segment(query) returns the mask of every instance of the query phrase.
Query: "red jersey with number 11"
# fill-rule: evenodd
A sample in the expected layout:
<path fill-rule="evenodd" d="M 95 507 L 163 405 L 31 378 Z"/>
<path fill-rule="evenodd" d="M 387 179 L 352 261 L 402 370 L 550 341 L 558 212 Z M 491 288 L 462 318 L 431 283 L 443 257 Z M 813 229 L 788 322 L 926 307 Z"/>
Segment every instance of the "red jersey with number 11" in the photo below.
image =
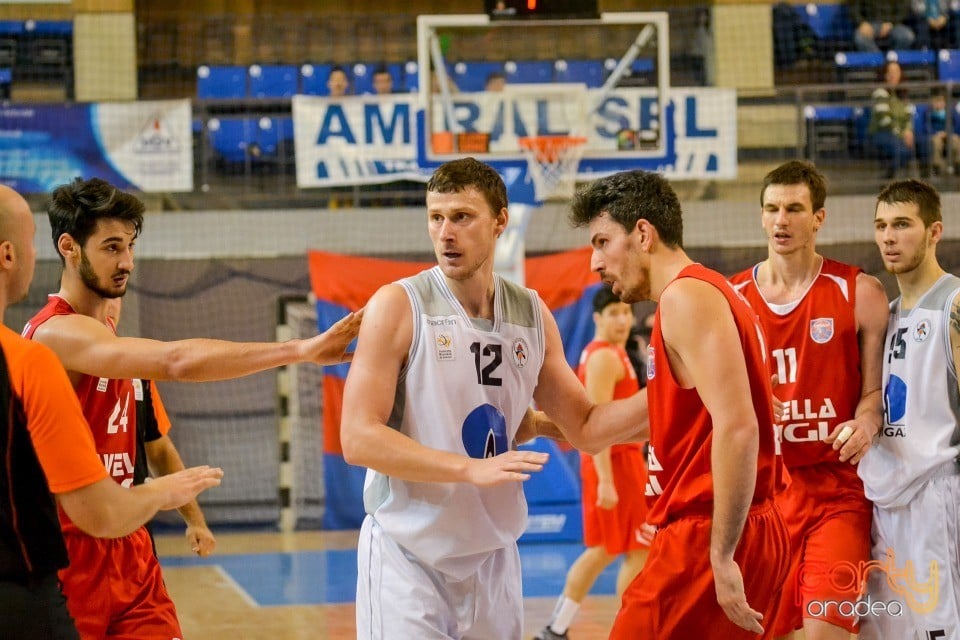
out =
<path fill-rule="evenodd" d="M 136 452 L 136 398 L 142 395 L 142 388 L 137 389 L 132 379 L 117 380 L 84 375 L 73 385 L 94 438 L 96 449 L 109 475 L 121 486 L 130 487 L 133 483 Z M 28 322 L 22 336 L 31 340 L 37 328 L 53 316 L 77 313 L 67 301 L 52 294 L 46 305 Z M 61 510 L 61 520 L 65 531 L 79 531 Z"/>
<path fill-rule="evenodd" d="M 712 515 L 714 497 L 711 458 L 713 430 L 712 419 L 695 388 L 682 388 L 673 375 L 662 335 L 660 311 L 658 307 L 648 353 L 648 384 L 651 445 L 647 491 L 648 500 L 652 500 L 648 521 L 658 526 L 687 515 Z M 782 479 L 782 461 L 776 450 L 772 393 L 764 355 L 763 335 L 755 313 L 721 274 L 694 263 L 684 268 L 674 281 L 690 277 L 709 283 L 720 291 L 728 301 L 742 343 L 753 404 L 759 425 L 759 451 L 753 504 L 759 504 L 773 497 Z"/>

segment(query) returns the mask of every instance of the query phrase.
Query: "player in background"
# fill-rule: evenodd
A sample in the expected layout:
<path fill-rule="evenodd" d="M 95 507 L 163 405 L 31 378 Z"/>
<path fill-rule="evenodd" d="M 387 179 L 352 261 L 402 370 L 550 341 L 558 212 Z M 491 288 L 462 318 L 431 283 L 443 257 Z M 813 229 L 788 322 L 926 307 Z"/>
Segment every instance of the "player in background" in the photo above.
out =
<path fill-rule="evenodd" d="M 647 520 L 657 527 L 645 566 L 626 591 L 610 637 L 615 640 L 655 636 L 660 640 L 701 638 L 748 639 L 772 637 L 772 619 L 788 564 L 787 530 L 773 499 L 782 479 L 782 462 L 776 452 L 773 402 L 761 330 L 752 309 L 721 275 L 693 262 L 682 248 L 682 210 L 675 192 L 661 175 L 637 170 L 602 178 L 576 194 L 570 216 L 576 226 L 588 226 L 593 253 L 590 265 L 625 303 L 651 299 L 658 302 L 648 353 L 649 449 L 647 494 L 652 500 Z M 567 421 L 538 399 L 538 403 L 562 428 Z"/>
<path fill-rule="evenodd" d="M 172 426 L 169 416 L 160 396 L 160 392 L 154 381 L 133 379 L 137 411 L 137 449 L 134 464 L 134 485 L 143 484 L 153 471 L 154 475 L 161 476 L 176 472 L 185 466 L 174 443 L 168 434 Z M 198 502 L 192 501 L 177 509 L 187 526 L 185 533 L 188 544 L 193 552 L 202 557 L 212 554 L 216 545 L 215 537 L 209 528 Z M 106 318 L 118 328 L 122 307 L 122 297 L 107 299 Z"/>
<path fill-rule="evenodd" d="M 777 425 L 784 460 L 793 481 L 777 500 L 791 533 L 792 564 L 774 626 L 779 637 L 803 627 L 806 640 L 847 640 L 859 627 L 853 606 L 861 596 L 859 585 L 850 588 L 830 579 L 832 570 L 848 562 L 856 566 L 869 560 L 871 509 L 855 469 L 880 427 L 880 394 L 881 356 L 887 301 L 881 282 L 856 267 L 827 259 L 817 252 L 816 237 L 826 218 L 826 184 L 824 178 L 811 163 L 790 160 L 766 174 L 761 190 L 761 222 L 768 239 L 768 258 L 730 279 L 756 311 L 766 335 L 769 365 L 780 383 L 775 393 L 786 404 L 786 412 Z"/>
<path fill-rule="evenodd" d="M 618 598 L 643 567 L 648 548 L 641 531 L 647 512 L 646 499 L 642 490 L 648 481 L 642 443 L 612 445 L 593 456 L 581 454 L 582 503 L 585 550 L 569 569 L 563 591 L 549 623 L 537 636 L 538 640 L 563 639 L 587 594 L 603 570 L 621 555 L 625 557 L 617 574 L 616 587 Z M 608 285 L 598 288 L 593 299 L 593 320 L 596 328 L 594 338 L 582 352 L 577 373 L 591 401 L 598 403 L 631 396 L 640 389 L 636 373 L 625 348 L 634 323 L 633 307 L 619 300 Z"/>
<path fill-rule="evenodd" d="M 109 478 L 95 450 L 93 438 L 63 368 L 48 348 L 18 336 L 0 323 L 0 412 L 5 418 L 0 437 L 0 638 L 23 640 L 75 640 L 79 637 L 59 585 L 57 572 L 69 562 L 57 515 L 58 506 L 80 529 L 92 536 L 116 537 L 130 534 L 160 510 L 175 508 L 194 499 L 201 490 L 221 484 L 222 470 L 200 467 L 169 475 L 147 486 L 123 489 Z M 0 322 L 7 307 L 22 300 L 28 292 L 35 268 L 34 220 L 26 201 L 13 190 L 0 185 Z"/>
<path fill-rule="evenodd" d="M 77 180 L 54 190 L 48 209 L 53 242 L 63 264 L 60 289 L 28 323 L 23 335 L 49 346 L 67 370 L 93 434 L 99 454 L 112 479 L 126 488 L 133 484 L 136 453 L 136 393 L 134 379 L 200 381 L 229 379 L 304 360 L 326 365 L 346 360 L 346 348 L 357 332 L 360 316 L 352 314 L 315 338 L 277 343 L 240 343 L 208 339 L 193 339 L 170 342 L 118 336 L 106 315 L 109 299 L 123 296 L 134 264 L 134 246 L 143 225 L 144 204 L 101 179 Z M 166 590 L 148 532 L 143 527 L 120 539 L 100 540 L 87 536 L 62 514 L 61 522 L 71 564 L 59 573 L 69 609 L 84 640 L 113 635 L 135 637 L 139 640 L 168 640 L 182 636 L 174 606 Z"/>
<path fill-rule="evenodd" d="M 887 571 L 871 571 L 868 583 L 868 601 L 900 606 L 865 618 L 861 632 L 862 640 L 918 638 L 960 640 L 960 465 L 960 278 L 945 271 L 937 260 L 937 244 L 944 238 L 940 196 L 929 184 L 914 179 L 889 183 L 879 193 L 874 217 L 875 237 L 886 270 L 895 275 L 901 295 L 890 304 L 883 361 L 884 422 L 879 436 L 858 467 L 868 498 L 873 501 L 873 559 Z"/>

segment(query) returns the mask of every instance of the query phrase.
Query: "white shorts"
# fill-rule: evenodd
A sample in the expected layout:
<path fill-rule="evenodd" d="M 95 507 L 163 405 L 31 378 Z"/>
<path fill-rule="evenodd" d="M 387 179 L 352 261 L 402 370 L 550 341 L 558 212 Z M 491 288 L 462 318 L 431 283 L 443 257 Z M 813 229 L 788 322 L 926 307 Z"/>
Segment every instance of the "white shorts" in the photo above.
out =
<path fill-rule="evenodd" d="M 523 602 L 519 554 L 516 544 L 493 552 L 472 577 L 458 581 L 424 564 L 386 535 L 372 517 L 367 514 L 362 525 L 358 547 L 358 575 L 356 605 L 357 640 L 492 640 L 521 640 L 523 628 Z"/>
<path fill-rule="evenodd" d="M 960 640 L 960 477 L 951 464 L 945 472 L 932 478 L 908 506 L 890 509 L 874 507 L 872 560 L 893 572 L 873 570 L 868 574 L 868 602 L 875 612 L 862 617 L 860 640 Z"/>

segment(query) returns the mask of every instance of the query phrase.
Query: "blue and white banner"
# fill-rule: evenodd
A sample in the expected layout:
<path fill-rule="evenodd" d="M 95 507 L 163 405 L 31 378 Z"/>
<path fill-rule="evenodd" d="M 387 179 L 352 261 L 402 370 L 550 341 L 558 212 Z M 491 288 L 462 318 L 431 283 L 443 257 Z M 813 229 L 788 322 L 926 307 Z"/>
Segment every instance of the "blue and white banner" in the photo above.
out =
<path fill-rule="evenodd" d="M 41 193 L 79 177 L 100 177 L 123 189 L 134 189 L 146 192 L 180 192 L 193 190 L 193 145 L 191 129 L 191 108 L 189 100 L 61 105 L 13 105 L 0 108 L 0 182 L 24 193 Z"/>
<path fill-rule="evenodd" d="M 629 151 L 618 152 L 617 134 L 625 129 L 647 130 L 656 124 L 660 104 L 652 88 L 620 88 L 612 90 L 599 104 L 586 134 L 588 147 L 580 167 L 581 178 L 637 167 L 663 171 L 667 177 L 677 179 L 733 179 L 737 172 L 736 91 L 711 88 L 672 88 L 663 135 L 662 154 L 646 154 L 642 161 Z M 378 183 L 402 179 L 425 179 L 430 172 L 420 168 L 417 159 L 417 95 L 336 98 L 294 96 L 293 110 L 298 187 L 310 187 Z M 452 112 L 462 130 L 491 132 L 491 147 L 497 149 L 504 111 L 499 94 L 468 93 L 453 95 Z M 523 110 L 514 110 L 515 130 L 538 131 L 548 126 L 540 121 L 523 122 Z M 438 108 L 433 110 L 434 129 L 441 130 L 446 111 Z M 537 107 L 533 118 L 545 117 L 550 109 Z M 496 162 L 497 155 L 475 154 L 481 159 Z M 592 160 L 591 149 L 598 159 Z M 596 89 L 588 94 L 599 95 Z"/>

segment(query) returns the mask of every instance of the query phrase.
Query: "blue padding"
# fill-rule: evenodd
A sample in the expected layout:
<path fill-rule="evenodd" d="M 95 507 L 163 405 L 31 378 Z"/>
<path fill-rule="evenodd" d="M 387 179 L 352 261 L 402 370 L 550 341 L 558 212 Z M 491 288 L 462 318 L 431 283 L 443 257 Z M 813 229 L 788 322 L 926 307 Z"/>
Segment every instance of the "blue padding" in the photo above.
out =
<path fill-rule="evenodd" d="M 249 68 L 249 92 L 251 96 L 258 98 L 281 98 L 290 97 L 297 93 L 298 83 L 298 68 L 293 65 L 256 65 Z"/>
<path fill-rule="evenodd" d="M 363 497 L 363 486 L 366 469 L 347 464 L 342 456 L 334 453 L 323 453 L 323 476 L 326 493 L 324 512 L 322 518 L 322 529 L 329 530 L 359 529 L 364 516 Z"/>
<path fill-rule="evenodd" d="M 300 69 L 300 76 L 301 90 L 305 95 L 325 96 L 329 95 L 329 90 L 327 86 L 328 77 L 334 65 L 325 63 L 321 64 L 304 64 Z"/>
<path fill-rule="evenodd" d="M 565 504 L 531 504 L 528 508 L 528 527 L 519 539 L 519 543 L 550 542 L 578 542 L 582 540 L 582 507 L 578 502 Z"/>
<path fill-rule="evenodd" d="M 560 83 L 568 82 L 571 83 L 581 83 L 585 84 L 590 88 L 598 88 L 602 86 L 606 75 L 606 71 L 603 60 L 568 60 L 564 61 L 567 68 L 563 69 L 563 64 L 555 65 L 554 81 Z"/>
<path fill-rule="evenodd" d="M 543 60 L 541 61 L 519 61 L 515 62 L 515 71 L 506 73 L 507 83 L 546 83 L 552 81 L 554 73 L 552 61 Z"/>
<path fill-rule="evenodd" d="M 836 53 L 835 59 L 837 66 L 841 68 L 881 67 L 884 63 L 885 59 L 884 54 L 880 52 L 848 51 Z"/>
<path fill-rule="evenodd" d="M 197 89 L 197 97 L 203 99 L 234 98 L 242 98 L 247 96 L 247 68 L 243 66 L 227 65 L 229 66 L 211 65 L 198 68 Z"/>
<path fill-rule="evenodd" d="M 522 445 L 518 449 L 548 453 L 550 457 L 540 472 L 532 473 L 530 477 L 523 485 L 528 504 L 549 504 L 580 503 L 580 493 L 579 474 L 571 466 L 570 460 L 554 441 L 547 438 L 537 438 L 530 442 Z"/>

